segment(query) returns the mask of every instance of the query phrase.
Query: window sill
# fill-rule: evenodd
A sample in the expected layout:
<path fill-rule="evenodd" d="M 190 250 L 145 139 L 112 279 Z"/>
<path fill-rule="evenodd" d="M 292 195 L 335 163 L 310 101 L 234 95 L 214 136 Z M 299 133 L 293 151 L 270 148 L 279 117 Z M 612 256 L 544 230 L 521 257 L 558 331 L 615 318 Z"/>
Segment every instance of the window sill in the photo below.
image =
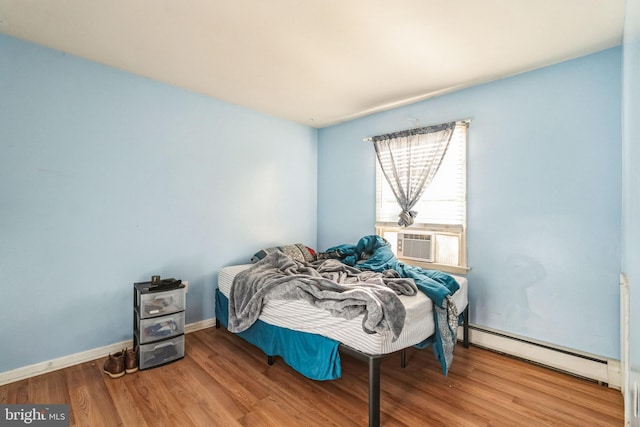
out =
<path fill-rule="evenodd" d="M 409 260 L 402 258 L 397 258 L 402 262 L 408 265 L 412 265 L 426 269 L 443 271 L 447 273 L 456 274 L 466 275 L 471 269 L 470 267 L 456 266 L 434 263 L 429 263 L 421 262 L 413 260 Z"/>

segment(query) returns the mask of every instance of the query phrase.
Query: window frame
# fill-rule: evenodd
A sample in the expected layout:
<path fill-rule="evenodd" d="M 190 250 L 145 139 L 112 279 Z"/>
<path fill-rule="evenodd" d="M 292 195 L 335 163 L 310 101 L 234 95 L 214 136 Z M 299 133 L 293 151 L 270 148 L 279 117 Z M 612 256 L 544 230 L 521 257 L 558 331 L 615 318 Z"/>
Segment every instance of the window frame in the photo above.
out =
<path fill-rule="evenodd" d="M 464 175 L 463 184 L 462 196 L 464 215 L 463 214 L 462 224 L 444 224 L 422 223 L 417 222 L 409 227 L 403 227 L 394 222 L 382 221 L 378 221 L 378 214 L 379 204 L 378 197 L 380 193 L 378 186 L 378 179 L 381 172 L 377 159 L 375 161 L 375 174 L 376 178 L 375 189 L 375 226 L 376 234 L 384 238 L 386 233 L 395 233 L 411 231 L 432 233 L 436 236 L 455 236 L 458 240 L 458 263 L 457 265 L 434 262 L 424 262 L 411 259 L 397 258 L 401 261 L 407 264 L 429 269 L 434 269 L 456 274 L 466 274 L 470 269 L 467 262 L 467 188 L 467 160 L 468 128 L 469 120 L 463 121 L 458 121 L 457 125 L 465 126 L 465 132 L 462 141 L 463 146 L 462 151 L 463 158 L 461 162 Z M 437 243 L 434 250 L 437 257 L 438 252 Z M 397 249 L 392 245 L 392 248 L 395 254 Z"/>

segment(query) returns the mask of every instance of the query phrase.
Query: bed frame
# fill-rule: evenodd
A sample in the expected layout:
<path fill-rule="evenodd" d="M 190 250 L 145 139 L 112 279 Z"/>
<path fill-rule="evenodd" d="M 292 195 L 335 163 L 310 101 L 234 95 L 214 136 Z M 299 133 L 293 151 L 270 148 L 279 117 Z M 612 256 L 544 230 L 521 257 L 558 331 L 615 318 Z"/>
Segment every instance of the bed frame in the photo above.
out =
<path fill-rule="evenodd" d="M 393 353 L 383 354 L 368 354 L 352 348 L 340 343 L 338 348 L 341 353 L 352 356 L 360 360 L 368 362 L 369 370 L 369 387 L 368 391 L 369 413 L 369 427 L 380 427 L 380 363 L 382 358 L 396 353 L 400 353 L 401 359 L 401 367 L 406 368 L 406 348 Z M 469 304 L 468 302 L 462 316 L 463 318 L 463 344 L 464 348 L 469 348 Z M 267 356 L 267 363 L 272 366 L 274 362 L 274 356 Z M 221 323 L 216 315 L 215 325 L 216 329 L 220 329 Z M 216 293 L 220 291 L 216 289 Z"/>
<path fill-rule="evenodd" d="M 395 353 L 391 353 L 383 355 L 373 355 L 361 352 L 343 344 L 339 344 L 339 350 L 343 353 L 368 362 L 369 370 L 369 388 L 368 392 L 369 410 L 369 427 L 380 427 L 380 362 L 382 358 Z M 463 312 L 463 344 L 464 348 L 469 348 L 469 324 L 468 320 L 469 310 L 469 305 L 467 302 L 467 306 Z M 406 368 L 406 348 L 395 352 L 400 353 L 401 359 L 401 367 Z"/>

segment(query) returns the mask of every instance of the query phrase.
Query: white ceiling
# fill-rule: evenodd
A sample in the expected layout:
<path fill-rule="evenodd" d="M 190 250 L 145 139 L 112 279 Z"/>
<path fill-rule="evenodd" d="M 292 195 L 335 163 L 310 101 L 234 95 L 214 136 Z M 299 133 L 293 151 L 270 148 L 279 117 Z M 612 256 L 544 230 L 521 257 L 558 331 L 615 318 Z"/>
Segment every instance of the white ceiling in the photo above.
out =
<path fill-rule="evenodd" d="M 321 127 L 412 102 L 459 88 L 497 79 L 618 45 L 622 40 L 624 0 L 0 0 L 0 32 L 256 110 L 314 127 Z"/>

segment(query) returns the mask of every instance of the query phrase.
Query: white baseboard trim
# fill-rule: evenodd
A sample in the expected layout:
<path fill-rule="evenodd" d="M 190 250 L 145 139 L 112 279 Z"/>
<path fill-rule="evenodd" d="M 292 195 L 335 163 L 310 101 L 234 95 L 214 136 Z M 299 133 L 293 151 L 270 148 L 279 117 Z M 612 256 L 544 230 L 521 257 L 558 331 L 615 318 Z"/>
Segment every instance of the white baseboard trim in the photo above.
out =
<path fill-rule="evenodd" d="M 576 350 L 566 348 L 513 335 L 500 331 L 474 325 L 470 325 L 469 332 L 469 340 L 471 344 L 494 351 L 506 354 L 577 376 L 606 384 L 612 388 L 620 389 L 622 380 L 620 361 L 601 357 Z M 462 328 L 458 329 L 458 338 L 462 340 Z"/>
<path fill-rule="evenodd" d="M 18 368 L 8 371 L 0 373 L 0 386 L 64 368 L 105 357 L 122 349 L 132 347 L 133 339 L 101 347 L 92 349 L 51 360 L 38 363 Z M 215 325 L 215 318 L 211 318 L 185 325 L 185 333 L 191 333 L 203 329 L 211 327 Z"/>
<path fill-rule="evenodd" d="M 211 319 L 206 319 L 201 321 L 195 322 L 185 325 L 185 333 L 190 333 L 215 326 L 215 323 L 216 319 L 214 318 L 209 318 Z"/>
<path fill-rule="evenodd" d="M 510 355 L 591 380 L 607 384 L 612 388 L 621 389 L 622 379 L 620 360 L 608 359 L 582 352 L 551 345 L 526 338 L 507 334 L 503 332 L 474 325 L 470 325 L 469 340 L 474 345 Z M 89 361 L 105 357 L 110 354 L 133 345 L 132 339 L 101 347 L 0 373 L 0 386 Z M 215 318 L 211 318 L 185 325 L 185 334 L 215 326 Z M 462 340 L 462 328 L 458 329 L 458 335 Z"/>

